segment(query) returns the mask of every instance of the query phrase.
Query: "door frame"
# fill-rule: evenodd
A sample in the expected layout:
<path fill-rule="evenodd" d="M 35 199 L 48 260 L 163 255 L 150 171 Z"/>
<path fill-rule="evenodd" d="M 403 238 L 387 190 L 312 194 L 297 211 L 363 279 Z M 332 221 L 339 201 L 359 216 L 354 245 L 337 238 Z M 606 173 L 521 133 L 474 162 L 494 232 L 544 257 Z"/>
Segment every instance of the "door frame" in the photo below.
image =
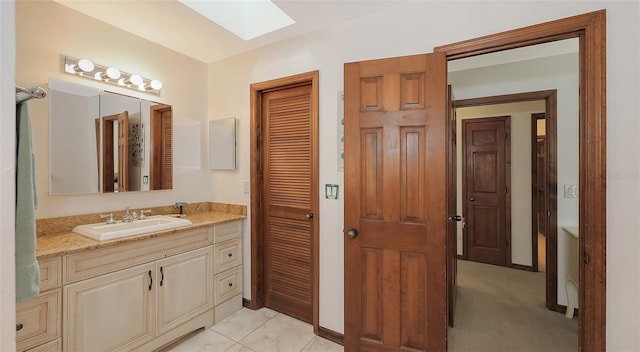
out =
<path fill-rule="evenodd" d="M 468 219 L 467 196 L 467 164 L 466 149 L 467 147 L 465 135 L 465 125 L 469 123 L 476 122 L 504 121 L 504 129 L 507 139 L 505 139 L 504 174 L 506 190 L 505 197 L 504 231 L 506 244 L 505 247 L 505 267 L 512 267 L 511 248 L 511 160 L 511 116 L 506 115 L 504 116 L 496 116 L 465 119 L 461 119 L 461 133 L 463 137 L 460 140 L 462 144 L 462 152 L 461 156 L 462 160 L 462 195 L 461 199 L 463 203 L 462 210 L 462 214 L 463 218 Z M 468 260 L 469 252 L 469 237 L 468 233 L 469 227 L 465 226 L 463 229 L 463 257 Z"/>
<path fill-rule="evenodd" d="M 579 214 L 580 252 L 584 260 L 580 262 L 580 284 L 579 301 L 580 305 L 579 346 L 582 351 L 606 351 L 606 10 L 593 12 L 454 43 L 433 48 L 437 52 L 444 52 L 449 60 L 457 59 L 564 39 L 579 37 L 580 86 L 579 96 L 579 184 L 589 186 L 589 192 L 583 192 L 579 200 Z M 588 143 L 588 141 L 600 141 L 600 143 Z"/>
<path fill-rule="evenodd" d="M 264 129 L 262 117 L 263 113 L 262 108 L 263 94 L 269 91 L 294 87 L 307 84 L 311 84 L 311 138 L 315 151 L 312 156 L 312 175 L 311 206 L 314 217 L 312 224 L 312 287 L 313 325 L 315 334 L 319 333 L 319 224 L 320 220 L 319 207 L 319 141 L 318 137 L 319 85 L 319 70 L 309 72 L 262 82 L 250 84 L 250 176 L 251 202 L 250 206 L 251 232 L 251 300 L 244 300 L 244 306 L 255 310 L 264 307 L 265 298 L 264 265 L 264 211 L 265 207 L 263 195 L 263 168 L 264 164 L 263 155 L 263 135 Z"/>
<path fill-rule="evenodd" d="M 546 123 L 545 132 L 548 137 L 546 153 L 547 176 L 547 193 L 546 202 L 549 214 L 547 218 L 546 263 L 547 268 L 545 273 L 546 281 L 545 289 L 546 303 L 547 308 L 564 314 L 563 307 L 557 304 L 557 231 L 550 231 L 551 228 L 557 228 L 557 137 L 557 94 L 557 90 L 550 90 L 486 97 L 458 100 L 454 102 L 455 108 L 502 104 L 544 100 L 545 104 Z M 530 268 L 508 262 L 510 268 L 531 270 Z M 537 238 L 533 249 L 537 252 Z"/>

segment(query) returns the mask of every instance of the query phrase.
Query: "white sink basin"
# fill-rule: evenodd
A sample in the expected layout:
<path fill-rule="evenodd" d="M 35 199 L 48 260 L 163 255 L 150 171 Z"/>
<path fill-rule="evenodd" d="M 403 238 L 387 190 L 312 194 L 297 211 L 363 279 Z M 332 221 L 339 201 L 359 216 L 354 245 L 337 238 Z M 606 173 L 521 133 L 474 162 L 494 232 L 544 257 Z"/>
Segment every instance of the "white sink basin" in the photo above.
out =
<path fill-rule="evenodd" d="M 168 216 L 156 215 L 140 220 L 135 220 L 131 222 L 123 222 L 119 221 L 114 224 L 107 224 L 103 222 L 91 224 L 79 225 L 74 228 L 73 232 L 96 240 L 103 241 L 153 232 L 191 225 L 192 221 L 182 218 Z"/>

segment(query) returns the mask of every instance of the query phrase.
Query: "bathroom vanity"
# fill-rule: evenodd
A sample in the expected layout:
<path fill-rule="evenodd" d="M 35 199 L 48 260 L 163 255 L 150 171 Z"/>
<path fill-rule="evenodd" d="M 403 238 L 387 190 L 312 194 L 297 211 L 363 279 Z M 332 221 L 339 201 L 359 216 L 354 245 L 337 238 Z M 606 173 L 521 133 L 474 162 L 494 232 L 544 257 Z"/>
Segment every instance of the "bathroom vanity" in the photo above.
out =
<path fill-rule="evenodd" d="M 31 300 L 17 305 L 17 351 L 153 351 L 201 327 L 208 328 L 242 308 L 242 220 L 244 215 L 205 212 L 188 216 L 193 224 L 189 226 L 109 241 L 101 242 L 72 233 L 38 237 L 38 256 L 41 273 L 41 295 Z"/>

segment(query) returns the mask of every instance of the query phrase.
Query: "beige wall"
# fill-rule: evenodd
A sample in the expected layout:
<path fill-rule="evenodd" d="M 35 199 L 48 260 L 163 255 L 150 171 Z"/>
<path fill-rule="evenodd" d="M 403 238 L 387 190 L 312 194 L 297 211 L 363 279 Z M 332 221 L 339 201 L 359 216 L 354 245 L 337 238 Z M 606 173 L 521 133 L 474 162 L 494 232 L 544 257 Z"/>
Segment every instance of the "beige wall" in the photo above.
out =
<path fill-rule="evenodd" d="M 49 141 L 48 124 L 48 98 L 29 102 L 33 128 L 39 207 L 35 216 L 39 218 L 122 209 L 127 206 L 134 208 L 172 204 L 178 201 L 194 202 L 210 200 L 210 185 L 207 172 L 202 168 L 206 159 L 205 152 L 207 111 L 207 65 L 166 48 L 157 45 L 67 8 L 53 1 L 21 1 L 16 2 L 17 43 L 16 54 L 16 83 L 23 86 L 46 85 L 49 78 L 56 78 L 172 105 L 174 122 L 174 189 L 170 191 L 134 192 L 127 194 L 99 194 L 75 196 L 48 196 Z M 160 79 L 164 84 L 161 97 L 73 76 L 62 72 L 64 55 L 89 59 L 101 65 L 119 67 L 122 71 L 137 73 L 143 76 Z"/>
<path fill-rule="evenodd" d="M 607 60 L 608 118 L 608 169 L 614 176 L 607 182 L 608 201 L 607 284 L 608 288 L 607 341 L 609 350 L 639 350 L 640 344 L 636 331 L 640 330 L 640 315 L 627 313 L 639 311 L 640 278 L 628 276 L 629 264 L 636 271 L 640 270 L 640 262 L 636 252 L 639 247 L 640 221 L 636 215 L 640 195 L 639 180 L 640 164 L 638 158 L 629 160 L 629 150 L 640 152 L 638 116 L 640 112 L 637 96 L 638 82 L 629 78 L 638 68 L 640 21 L 638 3 L 602 1 L 554 1 L 551 8 L 547 2 L 526 1 L 506 2 L 406 1 L 393 6 L 302 37 L 266 47 L 211 64 L 209 72 L 209 112 L 216 118 L 237 116 L 239 129 L 239 167 L 235 173 L 213 172 L 211 180 L 215 185 L 223 184 L 227 187 L 213 187 L 214 201 L 241 202 L 249 198 L 243 191 L 243 181 L 249 179 L 249 84 L 318 69 L 320 73 L 319 85 L 320 137 L 320 187 L 327 183 L 337 183 L 343 188 L 343 173 L 337 171 L 336 137 L 337 92 L 343 89 L 343 66 L 346 62 L 430 52 L 437 46 L 597 10 L 607 8 L 607 56 L 615 60 Z M 343 332 L 343 205 L 342 196 L 338 201 L 320 198 L 320 325 L 339 332 Z M 245 249 L 249 249 L 250 237 L 245 232 Z M 251 280 L 245 271 L 245 285 Z M 250 268 L 249 261 L 245 258 L 245 268 Z M 619 153 L 621 157 L 609 158 Z"/>
<path fill-rule="evenodd" d="M 15 92 L 13 87 L 15 71 L 15 59 L 13 55 L 15 46 L 15 7 L 13 2 L 5 1 L 0 1 L 0 83 L 0 134 L 0 195 L 0 351 L 15 351 L 15 220 Z"/>

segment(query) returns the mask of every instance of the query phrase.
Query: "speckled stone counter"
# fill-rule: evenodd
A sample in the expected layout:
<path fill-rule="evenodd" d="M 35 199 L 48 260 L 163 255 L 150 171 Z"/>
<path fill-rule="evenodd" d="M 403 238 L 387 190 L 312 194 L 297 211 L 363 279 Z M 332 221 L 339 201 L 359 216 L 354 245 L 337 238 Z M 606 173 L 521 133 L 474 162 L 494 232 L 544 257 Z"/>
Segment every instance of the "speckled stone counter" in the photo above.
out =
<path fill-rule="evenodd" d="M 98 214 L 92 214 L 46 219 L 38 219 L 37 224 L 38 234 L 36 256 L 41 259 L 93 249 L 113 246 L 146 239 L 173 234 L 182 231 L 206 227 L 217 224 L 246 218 L 246 206 L 217 203 L 199 203 L 190 204 L 186 210 L 186 219 L 191 221 L 193 225 L 172 229 L 105 241 L 98 241 L 72 232 L 73 227 L 80 224 L 100 222 Z M 175 209 L 170 206 L 152 208 L 152 215 L 158 215 L 175 213 Z M 120 218 L 121 214 L 114 212 L 114 217 Z"/>

